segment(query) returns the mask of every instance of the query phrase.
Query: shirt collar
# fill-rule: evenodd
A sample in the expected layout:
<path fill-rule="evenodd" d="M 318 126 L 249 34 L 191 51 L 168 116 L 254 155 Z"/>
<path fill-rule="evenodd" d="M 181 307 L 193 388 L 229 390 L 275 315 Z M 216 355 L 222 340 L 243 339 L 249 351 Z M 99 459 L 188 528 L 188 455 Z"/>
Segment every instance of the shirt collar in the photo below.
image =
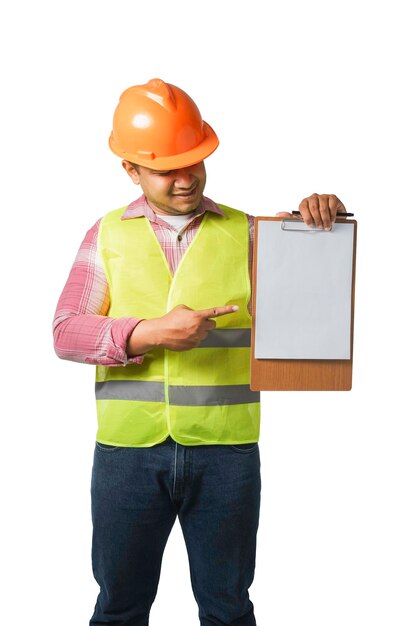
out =
<path fill-rule="evenodd" d="M 139 217 L 146 217 L 152 222 L 156 221 L 158 217 L 148 203 L 144 194 L 142 196 L 128 205 L 121 218 L 122 220 L 131 219 Z M 207 211 L 218 214 L 225 218 L 224 211 L 210 199 L 202 195 L 202 200 L 194 215 L 201 215 Z"/>

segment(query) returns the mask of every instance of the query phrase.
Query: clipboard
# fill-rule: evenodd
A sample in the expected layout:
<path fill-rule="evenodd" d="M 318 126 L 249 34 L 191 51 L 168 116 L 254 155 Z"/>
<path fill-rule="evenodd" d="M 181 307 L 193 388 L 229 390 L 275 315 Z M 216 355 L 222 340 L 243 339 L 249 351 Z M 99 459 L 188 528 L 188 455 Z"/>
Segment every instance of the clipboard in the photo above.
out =
<path fill-rule="evenodd" d="M 349 391 L 352 387 L 354 307 L 357 223 L 355 219 L 337 218 L 330 232 L 309 228 L 302 221 L 279 217 L 256 217 L 254 246 L 251 347 L 251 374 L 250 387 L 253 391 L 280 390 L 297 391 L 332 390 Z M 315 271 L 320 278 L 315 282 Z M 309 313 L 306 319 L 305 310 Z"/>

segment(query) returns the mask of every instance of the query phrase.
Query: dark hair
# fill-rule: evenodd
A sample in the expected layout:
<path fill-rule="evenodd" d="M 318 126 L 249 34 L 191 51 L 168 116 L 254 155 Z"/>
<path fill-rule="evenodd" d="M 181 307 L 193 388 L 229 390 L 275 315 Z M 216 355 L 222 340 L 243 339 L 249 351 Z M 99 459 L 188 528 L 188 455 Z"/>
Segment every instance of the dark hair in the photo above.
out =
<path fill-rule="evenodd" d="M 140 166 L 138 164 L 128 161 L 129 164 L 134 167 L 134 169 L 138 172 L 136 173 L 140 173 L 139 170 Z"/>

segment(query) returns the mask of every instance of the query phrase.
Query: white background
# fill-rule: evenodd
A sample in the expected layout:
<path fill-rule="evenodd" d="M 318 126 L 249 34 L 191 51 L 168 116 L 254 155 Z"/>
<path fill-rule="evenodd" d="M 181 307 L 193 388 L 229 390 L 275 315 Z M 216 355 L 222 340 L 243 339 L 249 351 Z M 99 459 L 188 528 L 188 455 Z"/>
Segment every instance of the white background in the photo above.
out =
<path fill-rule="evenodd" d="M 416 342 L 415 274 L 416 270 L 416 42 L 412 2 L 360 1 L 186 1 L 22 2 L 4 8 L 1 17 L 2 96 L 1 237 L 3 360 L 2 460 L 2 561 L 5 574 L 1 615 L 5 624 L 87 625 L 99 591 L 91 572 L 90 479 L 96 422 L 93 391 L 94 367 L 57 360 L 52 348 L 51 323 L 56 303 L 84 233 L 101 215 L 134 199 L 138 193 L 107 146 L 114 108 L 123 89 L 156 76 L 186 89 L 220 137 L 220 147 L 207 161 L 207 196 L 258 216 L 297 208 L 302 198 L 314 192 L 337 194 L 358 219 L 358 237 L 353 391 L 341 393 L 264 393 L 261 429 L 262 499 L 255 581 L 250 590 L 259 626 L 416 626 L 417 553 L 415 364 Z M 195 626 L 199 620 L 191 588 L 185 546 L 177 521 L 165 551 L 158 594 L 151 613 L 151 626 Z"/>

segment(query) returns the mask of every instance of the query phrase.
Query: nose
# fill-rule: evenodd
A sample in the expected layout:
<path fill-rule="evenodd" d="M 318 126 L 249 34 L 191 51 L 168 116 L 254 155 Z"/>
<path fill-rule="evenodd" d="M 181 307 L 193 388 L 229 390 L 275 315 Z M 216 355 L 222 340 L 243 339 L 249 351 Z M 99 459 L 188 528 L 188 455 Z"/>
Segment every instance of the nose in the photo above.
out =
<path fill-rule="evenodd" d="M 188 189 L 193 186 L 196 179 L 192 172 L 192 167 L 187 167 L 176 170 L 175 187 L 182 189 Z"/>

